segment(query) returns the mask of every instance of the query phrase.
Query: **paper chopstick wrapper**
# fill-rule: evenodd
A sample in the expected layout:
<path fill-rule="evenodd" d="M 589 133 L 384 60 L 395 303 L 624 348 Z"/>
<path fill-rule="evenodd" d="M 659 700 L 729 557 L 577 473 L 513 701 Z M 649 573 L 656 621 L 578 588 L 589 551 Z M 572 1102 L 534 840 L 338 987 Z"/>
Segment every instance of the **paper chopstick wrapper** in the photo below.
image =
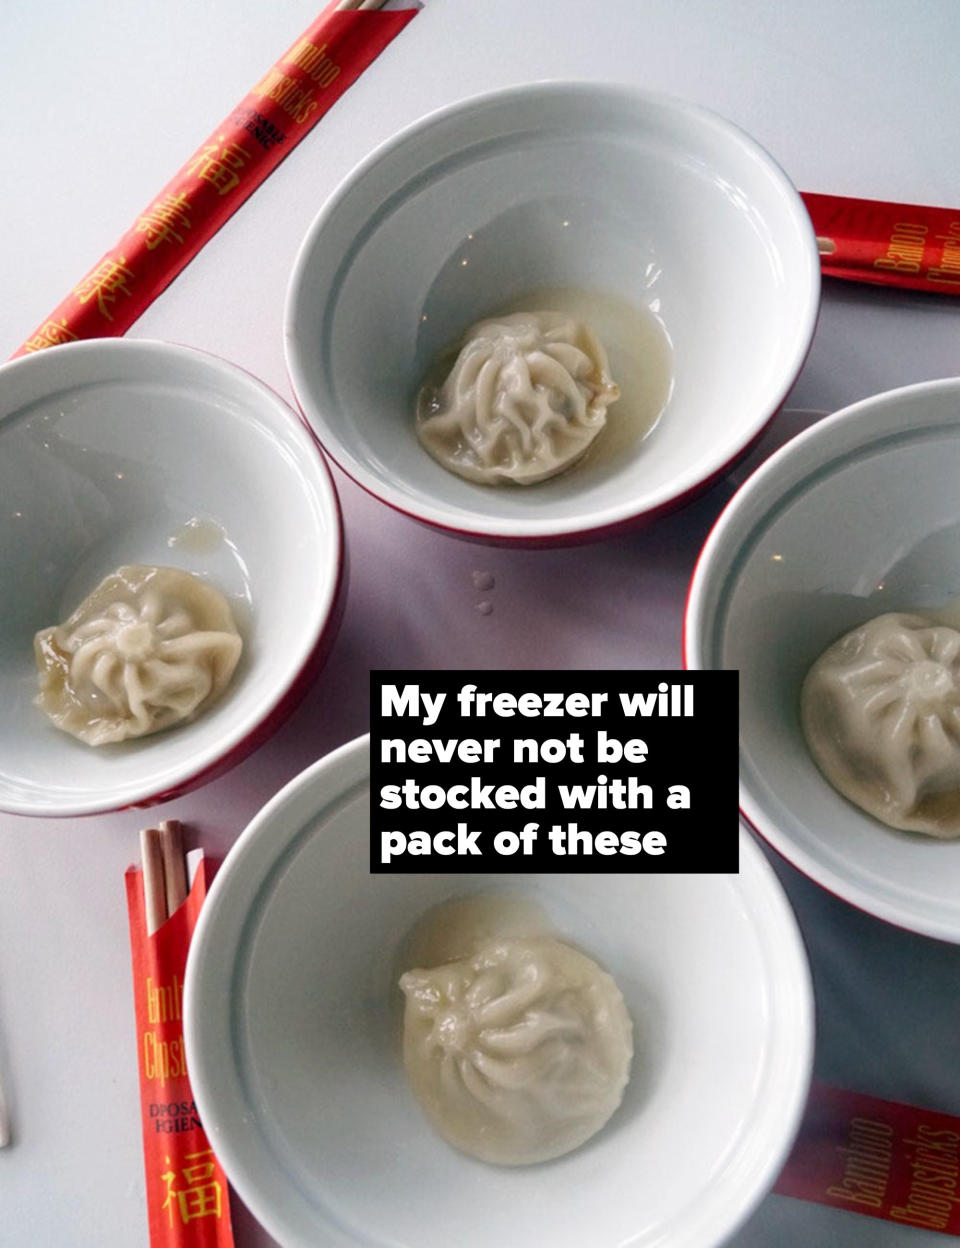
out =
<path fill-rule="evenodd" d="M 18 356 L 72 340 L 122 335 L 418 12 L 419 0 L 375 10 L 340 10 L 334 0 L 201 146 L 119 240 L 14 354 Z"/>
<path fill-rule="evenodd" d="M 913 1227 L 960 1236 L 960 1117 L 847 1091 L 818 1082 L 813 1084 L 797 1142 L 773 1190 L 777 1193 Z"/>
<path fill-rule="evenodd" d="M 147 1206 L 151 1248 L 234 1248 L 231 1224 L 228 1183 L 200 1122 L 186 1070 L 182 1014 L 184 973 L 190 941 L 207 891 L 208 871 L 206 859 L 200 859 L 186 900 L 152 935 L 148 934 L 142 869 L 131 866 L 125 876 L 132 956 Z"/>
<path fill-rule="evenodd" d="M 960 210 L 805 193 L 801 194 L 810 215 L 818 241 L 823 275 L 873 284 L 890 285 L 906 289 L 960 295 Z"/>

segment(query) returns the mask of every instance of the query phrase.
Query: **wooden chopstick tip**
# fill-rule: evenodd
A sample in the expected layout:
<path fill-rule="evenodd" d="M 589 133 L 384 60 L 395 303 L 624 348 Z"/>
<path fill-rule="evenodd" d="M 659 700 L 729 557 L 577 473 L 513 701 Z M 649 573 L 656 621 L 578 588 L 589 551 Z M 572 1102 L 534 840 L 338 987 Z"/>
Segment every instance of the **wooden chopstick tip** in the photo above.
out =
<path fill-rule="evenodd" d="M 189 894 L 189 889 L 183 825 L 179 820 L 169 819 L 161 822 L 157 828 L 141 829 L 140 837 L 146 925 L 148 935 L 154 934 L 164 922 L 178 910 Z"/>
<path fill-rule="evenodd" d="M 164 872 L 166 907 L 166 916 L 171 917 L 187 898 L 188 888 L 184 845 L 183 828 L 179 820 L 173 819 L 162 821 L 159 826 L 159 839 Z"/>
<path fill-rule="evenodd" d="M 152 935 L 163 923 L 167 917 L 166 888 L 164 869 L 159 830 L 155 828 L 141 829 L 140 838 L 145 911 L 147 934 Z"/>

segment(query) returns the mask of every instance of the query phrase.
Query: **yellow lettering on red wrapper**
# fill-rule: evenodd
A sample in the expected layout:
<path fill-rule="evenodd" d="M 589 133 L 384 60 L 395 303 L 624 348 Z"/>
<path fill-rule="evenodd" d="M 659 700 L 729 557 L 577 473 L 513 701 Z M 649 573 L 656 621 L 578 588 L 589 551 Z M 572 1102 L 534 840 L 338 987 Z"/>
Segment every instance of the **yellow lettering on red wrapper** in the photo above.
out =
<path fill-rule="evenodd" d="M 920 1124 L 915 1138 L 905 1141 L 910 1151 L 911 1183 L 906 1203 L 891 1209 L 891 1219 L 932 1230 L 947 1231 L 956 1206 L 960 1203 L 960 1134 L 951 1130 L 935 1130 L 925 1124 Z"/>
<path fill-rule="evenodd" d="M 169 1168 L 171 1164 L 169 1157 L 165 1157 L 165 1163 L 168 1169 L 160 1176 L 165 1185 L 165 1199 L 160 1209 L 167 1209 L 171 1228 L 173 1225 L 174 1199 L 176 1194 L 175 1190 L 176 1174 Z"/>
<path fill-rule="evenodd" d="M 129 297 L 131 293 L 126 283 L 136 276 L 126 265 L 125 257 L 121 255 L 117 260 L 107 255 L 80 283 L 73 292 L 82 304 L 95 297 L 99 310 L 106 320 L 113 320 L 107 305 L 116 302 L 117 296 L 121 293 Z"/>
<path fill-rule="evenodd" d="M 149 1022 L 156 1023 L 182 1019 L 182 982 L 178 976 L 174 975 L 168 984 L 154 984 L 152 977 L 147 977 L 146 988 L 147 1017 Z"/>
<path fill-rule="evenodd" d="M 168 193 L 155 203 L 137 220 L 135 229 L 146 235 L 145 244 L 148 250 L 153 250 L 163 242 L 177 243 L 182 244 L 184 240 L 180 230 L 189 230 L 192 224 L 187 213 L 191 206 L 184 192 L 174 195 Z"/>
<path fill-rule="evenodd" d="M 187 1065 L 183 1051 L 183 1038 L 172 1040 L 162 1040 L 156 1031 L 144 1031 L 143 1036 L 143 1072 L 147 1078 L 158 1082 L 161 1088 L 165 1088 L 171 1079 L 181 1079 L 187 1072 Z"/>
<path fill-rule="evenodd" d="M 162 1089 L 168 1081 L 187 1075 L 182 1034 L 165 1037 L 161 1029 L 164 1024 L 182 1020 L 182 980 L 175 974 L 169 983 L 155 983 L 152 977 L 147 977 L 145 987 L 147 1021 L 152 1029 L 145 1030 L 142 1037 L 143 1072 L 146 1079 L 159 1082 Z"/>
<path fill-rule="evenodd" d="M 305 39 L 301 39 L 285 60 L 289 63 L 303 70 L 312 79 L 322 87 L 328 86 L 340 74 L 340 67 L 326 55 L 327 43 L 316 45 Z"/>
<path fill-rule="evenodd" d="M 891 1174 L 893 1151 L 893 1130 L 886 1123 L 858 1117 L 851 1120 L 847 1145 L 836 1146 L 836 1151 L 844 1160 L 844 1175 L 841 1183 L 827 1188 L 826 1194 L 835 1199 L 881 1209 Z"/>
<path fill-rule="evenodd" d="M 66 328 L 67 323 L 64 318 L 58 323 L 51 320 L 44 323 L 24 345 L 24 350 L 32 352 L 69 341 L 77 341 L 79 336 Z"/>
<path fill-rule="evenodd" d="M 251 94 L 274 101 L 299 124 L 305 122 L 313 111 L 317 109 L 318 103 L 314 98 L 314 87 L 303 87 L 295 80 L 274 67 L 268 73 L 253 89 Z"/>
<path fill-rule="evenodd" d="M 897 222 L 892 232 L 886 255 L 878 258 L 873 263 L 874 268 L 900 272 L 919 273 L 922 264 L 928 227 L 919 223 Z"/>
<path fill-rule="evenodd" d="M 950 222 L 947 233 L 936 235 L 936 241 L 942 242 L 943 246 L 939 265 L 930 269 L 927 275 L 930 281 L 956 285 L 960 284 L 960 222 Z"/>
<path fill-rule="evenodd" d="M 215 187 L 221 196 L 226 195 L 240 183 L 240 173 L 251 158 L 251 154 L 239 144 L 225 141 L 225 135 L 218 135 L 220 146 L 215 143 L 208 144 L 199 151 L 186 166 L 187 172 L 194 173 Z"/>
<path fill-rule="evenodd" d="M 170 1167 L 170 1157 L 165 1157 L 167 1171 L 160 1176 L 165 1185 L 166 1194 L 162 1209 L 167 1209 L 170 1226 L 174 1226 L 174 1212 L 178 1212 L 182 1225 L 203 1217 L 221 1218 L 223 1209 L 222 1185 L 217 1178 L 213 1152 L 209 1149 L 187 1155 L 185 1160 L 191 1164 L 184 1166 L 181 1171 L 182 1186 L 178 1186 L 176 1173 Z"/>

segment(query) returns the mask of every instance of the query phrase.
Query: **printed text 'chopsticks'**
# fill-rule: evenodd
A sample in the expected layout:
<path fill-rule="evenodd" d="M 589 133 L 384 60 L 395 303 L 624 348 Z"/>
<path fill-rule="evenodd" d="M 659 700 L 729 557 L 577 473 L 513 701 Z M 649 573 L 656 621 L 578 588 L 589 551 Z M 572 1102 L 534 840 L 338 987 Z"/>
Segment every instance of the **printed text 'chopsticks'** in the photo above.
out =
<path fill-rule="evenodd" d="M 960 1178 L 960 1117 L 844 1090 L 814 1080 L 799 1134 L 774 1188 L 776 1193 L 911 1227 L 957 1236 L 960 1232 L 960 1205 L 956 1194 Z"/>
<path fill-rule="evenodd" d="M 344 1 L 341 5 L 334 0 L 200 147 L 116 244 L 82 279 L 14 355 L 21 355 L 72 340 L 122 335 L 297 144 L 420 9 L 420 0 L 410 0 L 406 7 L 385 7 L 385 0 Z"/>

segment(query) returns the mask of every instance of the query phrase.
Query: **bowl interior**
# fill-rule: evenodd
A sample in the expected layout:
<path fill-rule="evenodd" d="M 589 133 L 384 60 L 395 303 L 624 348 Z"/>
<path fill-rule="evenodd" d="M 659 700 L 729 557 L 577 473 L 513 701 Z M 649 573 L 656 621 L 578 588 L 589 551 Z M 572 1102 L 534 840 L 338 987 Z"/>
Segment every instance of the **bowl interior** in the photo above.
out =
<path fill-rule="evenodd" d="M 248 376 L 212 357 L 162 344 L 108 342 L 58 348 L 7 367 L 0 392 L 0 581 L 9 588 L 0 622 L 0 807 L 32 813 L 76 813 L 125 805 L 163 791 L 217 759 L 275 704 L 310 652 L 331 604 L 339 559 L 338 513 L 329 478 L 309 437 L 283 402 Z M 195 722 L 143 740 L 93 749 L 53 727 L 33 703 L 37 681 L 32 642 L 35 630 L 63 620 L 106 574 L 127 563 L 173 565 L 210 579 L 231 600 L 245 644 L 241 664 L 225 696 Z"/>
<path fill-rule="evenodd" d="M 741 787 L 744 812 L 784 855 L 832 890 L 879 916 L 931 935 L 960 941 L 960 841 L 943 842 L 886 828 L 840 796 L 822 776 L 806 749 L 799 722 L 799 691 L 807 670 L 827 646 L 857 625 L 883 612 L 945 607 L 960 594 L 960 382 L 947 381 L 906 388 L 857 405 L 811 429 L 774 456 L 737 495 L 706 546 L 692 588 L 687 623 L 687 652 L 690 665 L 741 669 Z"/>
<path fill-rule="evenodd" d="M 385 500 L 426 520 L 482 533 L 547 535 L 610 522 L 664 504 L 720 469 L 748 442 L 775 408 L 801 365 L 813 328 L 820 277 L 811 227 L 799 199 L 775 165 L 741 132 L 700 109 L 622 88 L 546 84 L 493 95 L 427 119 L 378 152 L 355 172 L 318 217 L 304 244 L 292 280 L 287 319 L 288 359 L 299 402 L 327 448 L 346 470 Z M 413 414 L 416 391 L 435 358 L 477 320 L 526 296 L 557 286 L 612 293 L 643 311 L 672 378 L 662 416 L 645 440 L 625 438 L 614 454 L 592 453 L 568 473 L 532 488 L 490 488 L 463 481 L 436 464 L 416 440 Z M 617 372 L 636 343 L 610 343 L 612 374 Z M 603 436 L 614 438 L 616 405 Z"/>
<path fill-rule="evenodd" d="M 772 1181 L 804 1100 L 811 1041 L 810 997 L 800 940 L 772 872 L 745 837 L 739 877 L 370 875 L 368 856 L 368 753 L 363 740 L 322 761 L 287 788 L 247 830 L 216 881 L 193 944 L 187 978 L 186 1034 L 193 1084 L 207 1129 L 230 1178 L 258 1218 L 286 1245 L 363 1244 L 431 1248 L 548 1242 L 559 1247 L 717 1243 Z M 444 899 L 498 890 L 539 902 L 562 935 L 602 962 L 620 984 L 635 1024 L 636 1057 L 625 1101 L 605 1129 L 582 1149 L 534 1169 L 490 1167 L 460 1154 L 434 1135 L 408 1088 L 400 1055 L 399 951 L 415 922 Z"/>

